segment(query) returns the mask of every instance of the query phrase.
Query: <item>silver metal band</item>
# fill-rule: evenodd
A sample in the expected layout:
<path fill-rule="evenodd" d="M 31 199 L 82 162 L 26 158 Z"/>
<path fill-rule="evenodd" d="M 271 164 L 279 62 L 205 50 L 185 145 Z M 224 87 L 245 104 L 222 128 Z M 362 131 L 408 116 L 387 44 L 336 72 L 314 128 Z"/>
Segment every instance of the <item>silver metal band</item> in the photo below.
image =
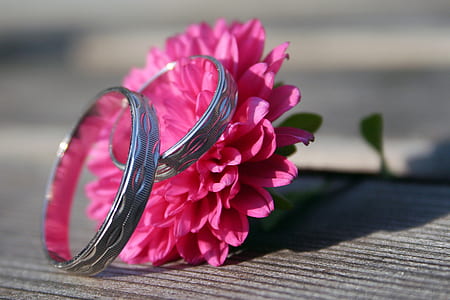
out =
<path fill-rule="evenodd" d="M 159 158 L 159 136 L 157 118 L 147 99 L 140 94 L 132 92 L 124 88 L 119 87 L 108 89 L 99 94 L 95 101 L 85 113 L 72 131 L 60 145 L 56 161 L 52 171 L 47 189 L 43 219 L 42 238 L 45 252 L 52 265 L 75 274 L 86 275 L 92 275 L 100 272 L 118 256 L 134 231 L 143 212 L 151 191 Z M 91 148 L 98 139 L 98 134 L 105 125 L 111 125 L 111 120 L 124 99 L 128 101 L 132 119 L 131 139 L 128 157 L 120 184 L 112 206 L 101 226 L 86 247 L 73 257 L 69 247 L 69 222 L 71 206 L 81 169 Z"/>
<path fill-rule="evenodd" d="M 171 177 L 183 171 L 196 161 L 216 143 L 228 124 L 235 110 L 237 99 L 237 86 L 233 78 L 219 61 L 210 56 L 199 55 L 197 56 L 191 56 L 190 59 L 197 59 L 202 58 L 211 61 L 215 66 L 218 72 L 218 83 L 212 99 L 204 114 L 185 136 L 163 153 L 161 154 L 156 174 L 156 181 L 160 181 Z M 171 62 L 151 78 L 142 86 L 138 92 L 142 92 L 153 82 L 162 75 L 171 70 L 176 66 L 177 62 Z M 112 147 L 112 131 L 110 139 L 110 156 L 115 165 L 119 168 L 123 170 L 125 165 L 116 160 Z"/>

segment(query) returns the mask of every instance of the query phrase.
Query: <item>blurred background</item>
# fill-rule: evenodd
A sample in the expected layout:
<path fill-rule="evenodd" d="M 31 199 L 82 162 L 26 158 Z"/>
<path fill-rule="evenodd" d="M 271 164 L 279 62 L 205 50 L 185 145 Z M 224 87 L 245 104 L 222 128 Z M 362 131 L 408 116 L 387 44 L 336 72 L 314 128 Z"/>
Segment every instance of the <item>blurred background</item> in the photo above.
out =
<path fill-rule="evenodd" d="M 124 1 L 105 0 L 29 1 L 0 0 L 0 164 L 2 185 L 23 187 L 23 178 L 34 179 L 40 184 L 45 182 L 59 141 L 77 119 L 86 102 L 102 89 L 120 84 L 123 77 L 132 66 L 143 66 L 147 50 L 152 46 L 163 46 L 166 37 L 182 31 L 188 24 L 206 21 L 213 24 L 218 17 L 243 21 L 256 17 L 261 19 L 266 28 L 267 44 L 265 53 L 281 42 L 290 41 L 290 60 L 285 63 L 277 79 L 301 87 L 303 99 L 296 111 L 315 112 L 324 116 L 324 123 L 312 146 L 301 148 L 294 158 L 299 167 L 311 169 L 374 172 L 378 167 L 377 156 L 359 136 L 358 124 L 361 118 L 374 112 L 381 112 L 385 118 L 386 156 L 391 167 L 397 174 L 440 179 L 450 178 L 450 52 L 450 0 L 286 0 L 208 1 L 204 0 Z"/>

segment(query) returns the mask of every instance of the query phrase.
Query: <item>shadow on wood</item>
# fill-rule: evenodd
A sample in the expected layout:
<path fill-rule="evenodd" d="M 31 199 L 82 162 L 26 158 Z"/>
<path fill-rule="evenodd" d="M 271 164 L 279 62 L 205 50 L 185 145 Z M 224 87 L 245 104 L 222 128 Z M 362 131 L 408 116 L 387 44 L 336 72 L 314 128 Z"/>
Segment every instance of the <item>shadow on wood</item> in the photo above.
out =
<path fill-rule="evenodd" d="M 258 222 L 254 223 L 253 230 L 243 248 L 253 251 L 260 251 L 265 249 L 262 254 L 282 249 L 289 249 L 295 251 L 312 251 L 326 248 L 330 246 L 370 235 L 377 232 L 392 232 L 395 238 L 395 232 L 412 229 L 424 225 L 450 213 L 450 198 L 448 198 L 448 185 L 425 185 L 401 181 L 373 180 L 366 180 L 354 177 L 348 178 L 344 176 L 331 179 L 333 188 L 322 196 L 317 196 L 313 202 L 298 206 L 286 214 L 285 218 L 272 231 L 265 231 L 261 229 Z M 309 189 L 313 186 L 317 186 L 321 179 L 301 178 L 293 185 L 296 189 Z"/>

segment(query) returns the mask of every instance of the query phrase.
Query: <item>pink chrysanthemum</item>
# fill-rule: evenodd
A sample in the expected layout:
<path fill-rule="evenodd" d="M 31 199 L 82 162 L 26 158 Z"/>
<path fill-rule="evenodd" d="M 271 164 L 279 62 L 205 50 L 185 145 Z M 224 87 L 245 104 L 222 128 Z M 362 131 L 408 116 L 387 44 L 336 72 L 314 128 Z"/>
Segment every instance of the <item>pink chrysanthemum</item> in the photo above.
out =
<path fill-rule="evenodd" d="M 240 246 L 246 238 L 249 230 L 248 217 L 267 217 L 274 208 L 273 198 L 264 188 L 282 186 L 290 183 L 297 175 L 297 167 L 285 157 L 274 153 L 277 148 L 301 142 L 307 144 L 314 139 L 312 134 L 296 128 L 274 128 L 272 122 L 296 105 L 301 100 L 298 87 L 288 85 L 274 86 L 274 78 L 286 57 L 287 42 L 277 46 L 262 60 L 265 37 L 264 28 L 258 19 L 229 25 L 221 18 L 213 27 L 203 23 L 189 26 L 185 32 L 168 39 L 164 51 L 154 48 L 149 52 L 145 68 L 132 70 L 125 79 L 124 86 L 132 90 L 138 90 L 144 82 L 167 64 L 194 55 L 210 55 L 220 60 L 237 82 L 239 97 L 236 111 L 229 125 L 217 143 L 193 165 L 177 176 L 155 184 L 144 214 L 135 232 L 120 255 L 126 263 L 151 263 L 158 265 L 180 257 L 195 265 L 205 261 L 214 266 L 223 264 L 228 254 L 229 245 Z M 184 103 L 171 101 L 170 86 L 157 87 L 170 89 L 161 94 L 166 97 L 151 97 L 160 121 L 162 151 L 177 141 L 202 114 L 215 89 L 213 68 L 203 64 L 171 75 L 177 88 L 183 91 Z M 90 217 L 101 222 L 110 208 L 122 174 L 111 162 L 108 152 L 108 135 L 106 132 L 98 143 L 89 166 L 97 179 L 86 186 L 86 192 L 91 201 L 88 211 Z M 126 149 L 115 143 L 118 157 L 126 155 Z M 126 130 L 117 133 L 115 139 L 126 141 Z"/>

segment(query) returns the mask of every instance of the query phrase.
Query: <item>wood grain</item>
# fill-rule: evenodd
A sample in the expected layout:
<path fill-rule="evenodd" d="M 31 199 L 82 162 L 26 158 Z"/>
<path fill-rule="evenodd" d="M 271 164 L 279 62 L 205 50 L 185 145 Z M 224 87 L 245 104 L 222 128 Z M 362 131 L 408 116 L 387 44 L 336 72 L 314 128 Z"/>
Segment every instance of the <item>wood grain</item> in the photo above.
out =
<path fill-rule="evenodd" d="M 0 219 L 2 241 L 0 245 L 0 297 L 7 299 L 140 299 L 145 298 L 178 299 L 282 299 L 305 298 L 312 299 L 363 298 L 416 299 L 446 299 L 450 292 L 450 187 L 445 185 L 412 183 L 366 179 L 355 182 L 350 179 L 334 178 L 331 183 L 336 189 L 307 206 L 303 205 L 286 216 L 276 229 L 268 232 L 260 230 L 255 224 L 246 245 L 235 251 L 229 258 L 226 265 L 218 268 L 206 265 L 191 266 L 179 261 L 160 267 L 145 265 L 131 266 L 118 262 L 96 277 L 89 278 L 73 276 L 58 271 L 48 265 L 41 250 L 39 224 L 43 183 L 44 173 L 37 165 L 28 172 L 16 170 L 22 181 L 29 183 L 28 188 L 11 192 L 12 187 L 2 183 L 2 196 L 8 194 L 9 198 L 2 197 Z M 319 185 L 323 180 L 319 177 L 306 177 L 297 181 L 289 190 L 306 190 Z M 74 232 L 75 238 L 83 236 L 82 232 Z"/>

